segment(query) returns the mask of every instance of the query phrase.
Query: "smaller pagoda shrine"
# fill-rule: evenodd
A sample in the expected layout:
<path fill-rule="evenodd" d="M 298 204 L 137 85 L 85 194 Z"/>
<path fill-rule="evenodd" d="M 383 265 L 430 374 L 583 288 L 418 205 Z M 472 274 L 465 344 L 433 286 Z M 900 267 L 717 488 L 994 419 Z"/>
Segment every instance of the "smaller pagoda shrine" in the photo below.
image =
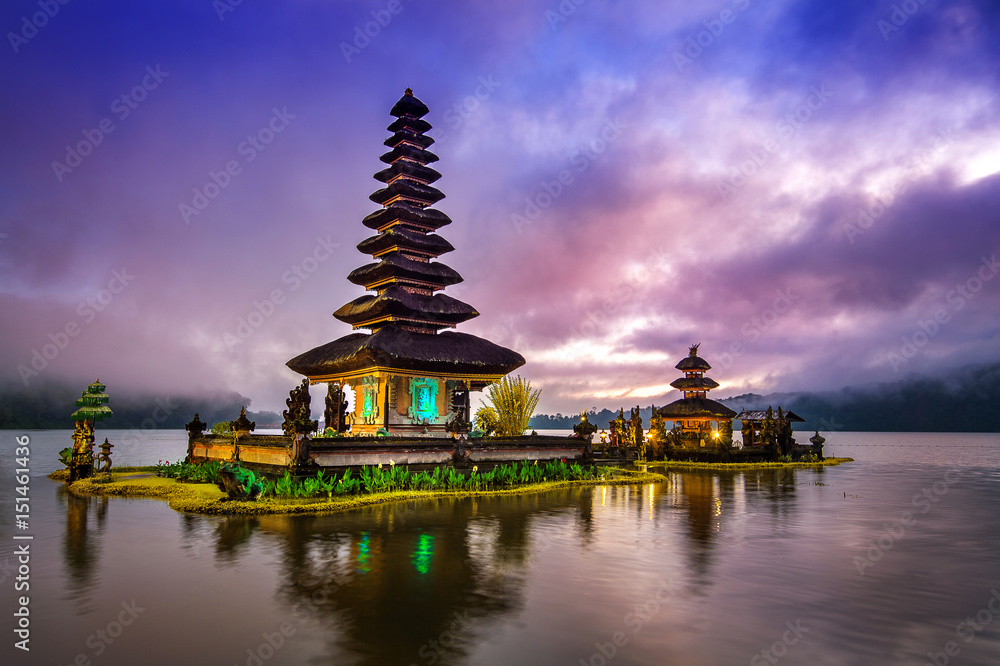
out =
<path fill-rule="evenodd" d="M 94 469 L 95 423 L 114 414 L 107 404 L 109 397 L 105 392 L 106 386 L 98 380 L 91 383 L 76 402 L 77 409 L 70 415 L 76 426 L 72 436 L 74 444 L 64 457 L 70 471 L 70 482 L 93 476 Z M 104 455 L 108 458 L 106 467 L 110 467 L 110 449 L 112 445 L 106 441 L 102 448 Z"/>
<path fill-rule="evenodd" d="M 707 397 L 708 392 L 719 387 L 718 383 L 704 374 L 712 366 L 698 355 L 700 343 L 689 347 L 689 355 L 680 361 L 675 367 L 683 372 L 685 376 L 672 382 L 671 386 L 682 391 L 684 397 L 661 408 L 657 412 L 662 419 L 674 421 L 674 445 L 683 448 L 729 448 L 731 441 L 724 441 L 723 433 L 730 433 L 727 439 L 731 439 L 731 422 L 737 414 L 732 409 Z"/>

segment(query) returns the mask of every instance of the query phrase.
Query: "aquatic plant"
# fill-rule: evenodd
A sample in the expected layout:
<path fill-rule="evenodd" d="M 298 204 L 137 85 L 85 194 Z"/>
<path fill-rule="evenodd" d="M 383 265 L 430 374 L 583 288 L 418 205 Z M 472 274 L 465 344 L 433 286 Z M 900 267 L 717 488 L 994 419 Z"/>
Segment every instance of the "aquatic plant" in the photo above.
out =
<path fill-rule="evenodd" d="M 208 461 L 200 463 L 189 463 L 185 462 L 173 463 L 161 460 L 154 468 L 154 472 L 157 476 L 173 478 L 183 482 L 200 483 L 217 483 L 221 480 L 219 474 L 222 463 L 218 461 Z"/>
<path fill-rule="evenodd" d="M 267 494 L 272 494 L 278 497 L 287 498 L 294 496 L 295 492 L 294 491 L 295 483 L 293 478 L 289 472 L 286 472 L 284 476 L 276 481 L 273 485 L 266 488 Z"/>
<path fill-rule="evenodd" d="M 577 462 L 556 461 L 540 464 L 526 460 L 521 462 L 500 465 L 482 473 L 476 465 L 467 473 L 457 469 L 436 467 L 431 471 L 410 471 L 406 465 L 370 466 L 362 467 L 356 474 L 351 468 L 340 474 L 319 469 L 314 476 L 297 479 L 287 470 L 282 477 L 272 480 L 257 476 L 237 463 L 222 464 L 216 461 L 203 463 L 172 463 L 161 461 L 154 469 L 158 476 L 169 477 L 185 482 L 213 482 L 234 496 L 253 495 L 283 499 L 331 499 L 335 496 L 369 495 L 416 490 L 479 491 L 499 490 L 538 483 L 598 479 L 596 468 L 583 466 Z M 226 487 L 222 472 L 230 472 L 230 488 Z"/>

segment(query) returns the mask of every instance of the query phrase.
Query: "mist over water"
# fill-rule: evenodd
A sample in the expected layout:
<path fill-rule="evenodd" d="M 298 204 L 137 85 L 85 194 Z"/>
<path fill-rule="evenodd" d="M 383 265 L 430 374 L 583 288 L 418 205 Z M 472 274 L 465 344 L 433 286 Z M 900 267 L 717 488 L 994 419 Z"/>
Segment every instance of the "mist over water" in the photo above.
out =
<path fill-rule="evenodd" d="M 585 487 L 512 497 L 427 500 L 393 504 L 326 516 L 210 517 L 177 514 L 160 500 L 74 497 L 44 475 L 57 467 L 56 452 L 68 442 L 69 431 L 36 431 L 31 437 L 31 653 L 14 650 L 10 638 L 2 648 L 4 663 L 70 664 L 81 655 L 92 664 L 672 664 L 852 664 L 997 663 L 1000 645 L 1000 601 L 990 601 L 1000 586 L 1000 435 L 828 433 L 827 454 L 854 457 L 856 462 L 823 469 L 670 472 L 664 483 L 627 487 Z M 115 449 L 116 462 L 142 464 L 183 457 L 186 440 L 183 431 L 147 432 Z M 8 540 L 0 549 L 6 636 L 12 636 L 14 548 Z M 13 432 L 0 457 L 5 480 L 0 486 L 0 503 L 13 506 Z M 0 513 L 4 534 L 15 534 L 10 510 Z"/>

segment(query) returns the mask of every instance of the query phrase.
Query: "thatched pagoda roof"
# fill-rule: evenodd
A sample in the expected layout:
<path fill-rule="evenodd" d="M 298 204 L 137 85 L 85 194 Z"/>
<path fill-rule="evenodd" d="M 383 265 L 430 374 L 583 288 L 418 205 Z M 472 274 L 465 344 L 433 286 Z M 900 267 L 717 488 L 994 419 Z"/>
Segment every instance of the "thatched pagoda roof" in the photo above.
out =
<path fill-rule="evenodd" d="M 692 371 L 705 371 L 710 370 L 712 366 L 705 360 L 698 356 L 689 356 L 682 359 L 674 368 L 687 372 Z"/>
<path fill-rule="evenodd" d="M 401 160 L 394 163 L 388 167 L 374 174 L 375 179 L 382 182 L 387 182 L 393 178 L 402 174 L 417 178 L 428 183 L 432 183 L 441 178 L 441 174 L 434 169 L 425 166 L 415 162 Z"/>
<path fill-rule="evenodd" d="M 428 151 L 405 144 L 398 144 L 391 150 L 378 157 L 384 163 L 390 164 L 401 158 L 406 158 L 417 161 L 423 164 L 435 162 L 439 160 L 438 156 Z"/>
<path fill-rule="evenodd" d="M 410 259 L 399 253 L 392 253 L 383 257 L 378 262 L 367 264 L 352 271 L 347 278 L 352 283 L 369 288 L 373 285 L 388 280 L 402 280 L 422 283 L 440 287 L 459 283 L 464 281 L 459 273 L 445 264 L 438 262 L 423 262 Z"/>
<path fill-rule="evenodd" d="M 427 106 L 414 96 L 411 89 L 407 88 L 400 100 L 396 102 L 390 111 L 390 115 L 397 117 L 408 116 L 419 119 L 430 111 Z"/>
<path fill-rule="evenodd" d="M 454 250 L 452 244 L 437 234 L 426 234 L 412 231 L 403 227 L 393 227 L 377 235 L 368 238 L 360 242 L 357 246 L 358 250 L 367 254 L 378 255 L 392 248 L 406 249 L 415 253 L 435 257 Z"/>
<path fill-rule="evenodd" d="M 419 133 L 415 133 L 403 130 L 404 131 L 398 131 L 384 141 L 383 144 L 389 147 L 393 147 L 404 141 L 408 141 L 416 144 L 421 148 L 427 148 L 435 142 L 434 138 Z"/>
<path fill-rule="evenodd" d="M 414 294 L 399 286 L 391 285 L 377 295 L 366 294 L 343 306 L 334 313 L 335 317 L 341 321 L 357 326 L 369 322 L 388 317 L 418 320 L 426 320 L 437 324 L 452 325 L 474 318 L 480 314 L 472 306 L 441 293 L 430 295 Z"/>
<path fill-rule="evenodd" d="M 719 384 L 713 379 L 706 377 L 683 377 L 671 382 L 670 386 L 677 389 L 690 391 L 695 390 L 711 390 L 719 387 Z"/>
<path fill-rule="evenodd" d="M 402 116 L 393 121 L 387 128 L 388 131 L 397 132 L 405 128 L 411 129 L 415 132 L 421 133 L 429 130 L 433 127 L 428 122 L 417 118 Z"/>
<path fill-rule="evenodd" d="M 678 420 L 690 418 L 733 419 L 737 413 L 728 407 L 714 400 L 706 398 L 688 398 L 678 400 L 661 408 L 657 411 L 660 416 L 668 420 Z"/>
<path fill-rule="evenodd" d="M 287 366 L 294 371 L 311 378 L 350 373 L 378 367 L 407 371 L 446 374 L 504 375 L 526 363 L 520 354 L 473 335 L 456 332 L 447 332 L 432 334 L 409 332 L 389 323 L 371 334 L 353 333 L 304 353 L 287 362 Z"/>
<path fill-rule="evenodd" d="M 397 201 L 386 207 L 378 210 L 365 217 L 361 222 L 367 227 L 373 229 L 381 229 L 389 226 L 395 222 L 405 223 L 410 222 L 419 227 L 424 227 L 434 230 L 451 223 L 451 219 L 444 213 L 438 210 L 429 208 L 425 209 L 417 207 L 403 201 Z"/>
<path fill-rule="evenodd" d="M 427 205 L 435 203 L 446 197 L 444 193 L 430 185 L 426 185 L 416 181 L 407 179 L 399 179 L 371 194 L 368 198 L 378 204 L 383 205 L 397 197 L 407 197 L 418 200 Z"/>

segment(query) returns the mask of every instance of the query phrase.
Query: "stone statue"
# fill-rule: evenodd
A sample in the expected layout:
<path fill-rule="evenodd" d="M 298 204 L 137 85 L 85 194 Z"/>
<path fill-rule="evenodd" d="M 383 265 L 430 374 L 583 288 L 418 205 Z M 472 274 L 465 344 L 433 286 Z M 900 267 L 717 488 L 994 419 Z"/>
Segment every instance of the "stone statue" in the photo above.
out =
<path fill-rule="evenodd" d="M 302 384 L 290 391 L 286 404 L 288 409 L 283 411 L 284 422 L 281 428 L 287 437 L 294 433 L 300 433 L 305 434 L 314 432 L 318 426 L 318 421 L 310 419 L 311 411 L 308 379 L 303 379 Z"/>
<path fill-rule="evenodd" d="M 93 447 L 95 440 L 93 423 L 89 420 L 75 421 L 75 429 L 72 436 L 74 442 L 70 458 L 70 482 L 92 476 L 94 469 Z"/>
<path fill-rule="evenodd" d="M 643 435 L 642 420 L 639 406 L 631 410 L 630 418 L 628 422 L 630 444 L 638 449 L 642 448 L 644 437 Z"/>
<path fill-rule="evenodd" d="M 288 409 L 283 411 L 284 422 L 282 426 L 283 433 L 291 440 L 286 446 L 286 451 L 289 458 L 289 466 L 294 469 L 307 465 L 309 461 L 309 434 L 314 432 L 318 427 L 318 421 L 310 419 L 311 414 L 309 388 L 309 379 L 303 379 L 302 384 L 290 391 L 289 398 L 285 400 Z"/>
<path fill-rule="evenodd" d="M 761 443 L 762 446 L 773 447 L 776 443 L 776 426 L 772 408 L 769 406 L 765 414 L 760 433 Z"/>
<path fill-rule="evenodd" d="M 339 384 L 329 383 L 327 395 L 325 399 L 325 404 L 324 419 L 326 428 L 338 432 L 343 432 L 347 430 L 346 416 L 348 405 L 343 386 Z"/>
<path fill-rule="evenodd" d="M 613 420 L 609 422 L 610 430 L 610 446 L 620 450 L 628 445 L 630 438 L 628 424 L 624 416 L 622 407 L 618 416 Z"/>

